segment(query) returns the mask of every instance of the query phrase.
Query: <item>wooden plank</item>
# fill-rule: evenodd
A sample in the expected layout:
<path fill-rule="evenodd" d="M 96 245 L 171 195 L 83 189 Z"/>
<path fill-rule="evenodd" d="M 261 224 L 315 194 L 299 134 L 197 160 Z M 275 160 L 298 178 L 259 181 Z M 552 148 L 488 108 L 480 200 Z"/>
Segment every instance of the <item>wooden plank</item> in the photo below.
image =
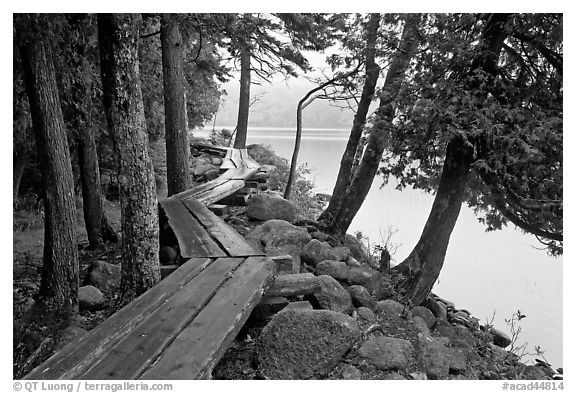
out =
<path fill-rule="evenodd" d="M 239 150 L 237 149 L 232 149 L 227 152 L 227 153 L 220 168 L 221 169 L 230 169 L 237 168 L 243 166 Z"/>
<path fill-rule="evenodd" d="M 267 258 L 261 257 L 248 258 L 234 273 L 233 277 L 222 286 L 212 300 L 197 316 L 192 323 L 185 328 L 162 354 L 156 363 L 141 375 L 139 379 L 168 379 L 173 380 L 210 378 L 210 373 L 247 319 L 253 309 L 260 300 L 274 274 L 274 263 Z"/>
<path fill-rule="evenodd" d="M 194 195 L 194 197 L 184 199 L 183 201 L 190 199 L 195 199 L 207 205 L 214 203 L 228 196 L 233 194 L 244 186 L 244 182 L 241 180 L 230 180 L 225 183 L 219 186 L 207 191 Z"/>
<path fill-rule="evenodd" d="M 248 243 L 240 234 L 218 217 L 199 201 L 193 199 L 184 200 L 185 205 L 195 217 L 218 242 L 226 251 L 231 256 L 242 256 L 265 255 L 262 251 Z"/>
<path fill-rule="evenodd" d="M 245 165 L 249 168 L 254 169 L 258 169 L 260 168 L 260 164 L 259 164 L 248 155 L 247 149 L 240 149 L 240 151 L 241 157 Z"/>
<path fill-rule="evenodd" d="M 219 177 L 217 178 L 194 187 L 190 189 L 174 195 L 170 198 L 176 199 L 180 199 L 179 200 L 187 198 L 214 188 L 218 186 L 227 182 L 229 179 Z M 163 199 L 159 202 L 162 203 Z"/>
<path fill-rule="evenodd" d="M 163 279 L 167 277 L 169 275 L 177 270 L 179 266 L 177 265 L 161 265 L 160 267 L 161 279 Z"/>
<path fill-rule="evenodd" d="M 144 320 L 147 315 L 156 310 L 212 263 L 210 258 L 195 258 L 187 261 L 172 274 L 130 303 L 105 320 L 102 324 L 63 348 L 46 361 L 27 374 L 24 379 L 36 380 L 73 379 L 83 372 L 127 335 Z"/>
<path fill-rule="evenodd" d="M 244 195 L 231 195 L 227 197 L 220 200 L 220 203 L 233 206 L 247 206 L 248 196 Z"/>
<path fill-rule="evenodd" d="M 237 168 L 244 167 L 245 165 L 242 158 L 240 149 L 233 149 L 232 152 L 231 159 L 234 163 Z"/>
<path fill-rule="evenodd" d="M 191 215 L 181 201 L 174 199 L 165 199 L 162 204 L 168 218 L 171 227 L 178 240 L 181 256 L 185 258 L 198 257 L 223 257 L 228 256 L 213 239 L 200 223 Z"/>
<path fill-rule="evenodd" d="M 79 379 L 97 380 L 102 379 L 135 379 L 151 364 L 174 339 L 201 311 L 211 300 L 225 282 L 233 277 L 234 271 L 244 262 L 245 258 L 219 258 L 185 286 L 153 313 L 149 314 L 146 319 L 110 351 L 83 374 L 79 375 Z"/>
<path fill-rule="evenodd" d="M 222 166 L 221 164 L 220 169 L 229 169 L 246 167 L 242 159 L 241 153 L 239 149 L 231 149 L 227 154 L 223 161 Z"/>
<path fill-rule="evenodd" d="M 220 204 L 213 204 L 208 206 L 208 209 L 212 212 L 217 216 L 221 216 L 220 217 L 226 214 L 228 214 L 228 209 L 230 208 L 226 205 Z"/>
<path fill-rule="evenodd" d="M 201 143 L 197 142 L 191 144 L 193 148 L 197 149 L 199 151 L 204 151 L 206 152 L 218 154 L 223 156 L 224 155 L 232 148 Z"/>
<path fill-rule="evenodd" d="M 220 178 L 237 179 L 243 180 L 247 179 L 251 177 L 256 173 L 258 169 L 256 168 L 240 167 L 242 168 L 231 169 L 226 172 L 220 176 Z"/>
<path fill-rule="evenodd" d="M 245 172 L 245 168 L 231 168 L 233 169 L 228 169 L 223 173 L 219 176 L 219 179 L 242 179 L 241 175 Z"/>

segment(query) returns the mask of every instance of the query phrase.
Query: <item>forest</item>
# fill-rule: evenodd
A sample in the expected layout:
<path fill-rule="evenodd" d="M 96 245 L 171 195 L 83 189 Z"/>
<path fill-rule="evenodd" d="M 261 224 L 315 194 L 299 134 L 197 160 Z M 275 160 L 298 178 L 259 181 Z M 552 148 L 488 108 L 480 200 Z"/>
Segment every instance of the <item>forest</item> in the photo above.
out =
<path fill-rule="evenodd" d="M 489 232 L 510 225 L 538 239 L 544 252 L 558 257 L 563 251 L 563 14 L 239 14 L 215 14 L 13 14 L 13 210 L 15 231 L 24 231 L 31 216 L 43 226 L 42 255 L 32 302 L 15 323 L 14 351 L 22 354 L 14 373 L 18 375 L 48 356 L 38 353 L 38 340 L 20 349 L 25 336 L 51 322 L 53 331 L 60 331 L 79 315 L 78 293 L 85 270 L 83 255 L 104 255 L 110 247 L 117 247 L 121 268 L 119 289 L 110 314 L 123 308 L 160 282 L 162 235 L 159 201 L 191 189 L 196 180 L 191 169 L 194 128 L 211 127 L 215 117 L 235 124 L 229 148 L 247 149 L 248 122 L 261 104 L 280 108 L 255 115 L 254 125 L 271 123 L 294 128 L 295 150 L 276 188 L 284 199 L 302 205 L 302 175 L 297 168 L 302 127 L 351 128 L 331 197 L 308 223 L 336 242 L 344 239 L 370 188 L 393 177 L 401 188 L 412 187 L 434 194 L 435 200 L 419 239 L 406 259 L 390 268 L 388 249 L 380 248 L 375 262 L 392 270 L 397 276 L 396 289 L 405 303 L 415 307 L 426 303 L 442 269 L 452 233 L 463 203 L 471 207 Z M 297 88 L 298 106 L 287 109 L 255 92 L 284 78 L 306 78 L 316 86 L 308 91 Z M 326 52 L 330 70 L 315 73 L 305 54 Z M 313 101 L 348 109 L 334 112 L 317 106 L 318 115 L 304 120 L 302 114 Z M 112 225 L 107 207 L 112 200 L 119 204 L 119 230 Z M 238 102 L 234 113 L 219 113 L 224 98 Z M 226 92 L 222 86 L 239 73 L 239 88 Z M 87 242 L 79 242 L 77 217 L 81 217 Z M 155 159 L 160 155 L 166 171 L 159 171 Z M 306 187 L 304 200 L 316 198 Z"/>

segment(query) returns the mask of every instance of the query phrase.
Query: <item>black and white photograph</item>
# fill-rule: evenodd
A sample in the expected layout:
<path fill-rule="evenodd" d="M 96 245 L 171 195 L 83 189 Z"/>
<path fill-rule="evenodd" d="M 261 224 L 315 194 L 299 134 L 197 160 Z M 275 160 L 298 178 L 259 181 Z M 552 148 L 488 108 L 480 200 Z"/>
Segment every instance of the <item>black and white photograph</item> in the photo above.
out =
<path fill-rule="evenodd" d="M 192 380 L 267 380 L 253 383 L 263 389 L 274 380 L 347 380 L 341 389 L 354 389 L 353 381 L 369 381 L 374 389 L 426 389 L 489 386 L 488 391 L 525 390 L 564 390 L 564 352 L 563 211 L 563 60 L 564 14 L 560 12 L 488 12 L 456 12 L 424 12 L 388 12 L 390 4 L 373 4 L 341 12 L 322 2 L 319 12 L 268 12 L 200 12 L 193 2 L 177 7 L 184 12 L 145 12 L 149 7 L 119 13 L 91 12 L 12 13 L 13 216 L 12 304 L 12 372 L 11 391 L 198 391 Z"/>

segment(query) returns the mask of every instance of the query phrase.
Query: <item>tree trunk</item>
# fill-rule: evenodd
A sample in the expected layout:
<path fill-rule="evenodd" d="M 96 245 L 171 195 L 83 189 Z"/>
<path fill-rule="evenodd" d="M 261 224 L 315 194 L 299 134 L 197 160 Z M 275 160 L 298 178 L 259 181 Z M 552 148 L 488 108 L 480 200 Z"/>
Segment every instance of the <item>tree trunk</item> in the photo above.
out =
<path fill-rule="evenodd" d="M 103 205 L 103 197 L 101 184 L 99 162 L 96 141 L 96 131 L 92 117 L 93 106 L 92 95 L 93 86 L 91 76 L 86 75 L 88 67 L 86 58 L 88 49 L 86 43 L 90 37 L 83 38 L 83 26 L 78 18 L 73 18 L 70 23 L 80 37 L 75 44 L 79 56 L 69 59 L 72 75 L 72 97 L 74 102 L 72 123 L 77 132 L 77 149 L 83 204 L 84 221 L 91 250 L 102 247 L 104 241 L 118 242 L 118 237 L 106 218 Z"/>
<path fill-rule="evenodd" d="M 320 89 L 320 87 L 309 92 L 304 98 L 300 100 L 297 106 L 296 127 L 295 145 L 294 147 L 289 174 L 286 185 L 283 197 L 286 199 L 290 199 L 291 192 L 293 183 L 296 177 L 296 173 L 297 163 L 301 140 L 302 128 L 302 113 L 303 109 L 311 103 L 314 99 L 314 97 L 310 98 L 311 93 L 315 91 Z"/>
<path fill-rule="evenodd" d="M 290 198 L 292 186 L 296 177 L 297 162 L 300 148 L 302 131 L 302 111 L 315 100 L 320 95 L 312 95 L 315 93 L 333 84 L 339 80 L 344 79 L 358 72 L 360 66 L 345 74 L 339 75 L 323 83 L 309 91 L 307 93 L 298 103 L 297 107 L 295 144 L 292 156 L 289 174 L 285 190 L 283 195 L 286 200 Z"/>
<path fill-rule="evenodd" d="M 412 252 L 401 264 L 397 265 L 395 269 L 407 277 L 402 287 L 405 291 L 405 295 L 412 305 L 418 305 L 424 301 L 438 278 L 443 265 L 451 233 L 455 225 L 466 192 L 467 178 L 474 160 L 474 146 L 459 135 L 450 141 L 446 149 L 446 156 L 438 190 L 429 217 L 419 240 Z M 489 75 L 495 76 L 497 72 L 497 63 L 502 46 L 507 34 L 505 26 L 509 18 L 509 14 L 491 14 L 481 35 L 482 49 L 472 63 L 469 74 L 473 76 L 478 69 L 485 71 Z M 487 83 L 472 78 L 468 83 L 467 89 L 471 90 L 478 89 L 481 83 Z M 486 95 L 481 90 L 479 94 Z"/>
<path fill-rule="evenodd" d="M 76 209 L 72 171 L 65 126 L 60 103 L 50 45 L 44 41 L 46 31 L 41 26 L 40 15 L 18 15 L 16 22 L 23 63 L 26 88 L 29 100 L 33 126 L 41 169 L 44 192 L 44 223 L 45 227 L 43 261 L 40 290 L 37 297 L 38 305 L 47 310 L 68 314 L 76 311 L 79 281 L 75 215 Z"/>
<path fill-rule="evenodd" d="M 84 220 L 90 247 L 94 249 L 101 247 L 104 241 L 118 242 L 118 236 L 109 223 L 104 212 L 102 191 L 96 143 L 95 130 L 93 125 L 90 121 L 79 129 L 80 135 L 78 139 L 78 154 L 80 170 L 82 190 Z"/>
<path fill-rule="evenodd" d="M 160 281 L 157 202 L 153 169 L 148 150 L 148 143 L 139 74 L 138 43 L 142 16 L 135 14 L 98 14 L 98 23 L 104 103 L 109 131 L 113 139 L 119 162 L 118 173 L 120 187 L 122 234 L 122 258 L 121 291 L 118 307 L 127 303 Z"/>
<path fill-rule="evenodd" d="M 319 216 L 318 221 L 331 220 L 337 211 L 341 208 L 346 189 L 349 184 L 352 177 L 352 168 L 354 160 L 366 121 L 369 108 L 373 98 L 379 74 L 380 69 L 375 60 L 376 44 L 377 34 L 380 22 L 380 14 L 371 14 L 370 19 L 366 28 L 366 46 L 365 51 L 366 73 L 366 77 L 362 92 L 346 148 L 341 159 L 340 167 L 335 186 L 328 206 L 324 212 Z"/>
<path fill-rule="evenodd" d="M 161 35 L 164 93 L 166 148 L 167 182 L 169 196 L 185 191 L 188 187 L 189 177 L 189 162 L 190 148 L 188 138 L 183 66 L 183 55 L 184 47 L 178 22 L 173 15 L 166 14 L 161 17 Z"/>
<path fill-rule="evenodd" d="M 251 78 L 250 59 L 251 57 L 249 49 L 246 43 L 240 45 L 241 57 L 240 92 L 239 99 L 238 117 L 236 131 L 236 136 L 233 147 L 236 148 L 246 148 L 247 131 L 249 114 L 250 98 L 250 84 Z"/>
<path fill-rule="evenodd" d="M 461 138 L 454 138 L 448 145 L 439 187 L 428 218 L 420 238 L 410 255 L 399 265 L 394 268 L 408 278 L 402 284 L 402 288 L 406 289 L 406 296 L 412 305 L 418 305 L 426 299 L 439 275 L 442 268 L 451 233 L 455 225 L 465 196 L 466 184 L 473 160 L 473 147 Z"/>
<path fill-rule="evenodd" d="M 378 169 L 385 144 L 387 128 L 391 127 L 395 112 L 394 99 L 398 93 L 404 78 L 403 74 L 406 70 L 414 52 L 418 46 L 417 31 L 420 18 L 420 14 L 407 14 L 405 24 L 399 46 L 389 67 L 380 97 L 380 101 L 377 115 L 378 119 L 373 126 L 369 139 L 357 172 L 349 182 L 340 203 L 340 207 L 333 215 L 333 219 L 325 229 L 329 233 L 339 236 L 346 233 L 353 219 L 362 205 L 370 189 Z"/>
<path fill-rule="evenodd" d="M 26 167 L 28 156 L 26 149 L 16 150 L 16 148 L 13 152 L 13 198 L 15 201 L 18 197 L 20 185 L 23 174 Z"/>

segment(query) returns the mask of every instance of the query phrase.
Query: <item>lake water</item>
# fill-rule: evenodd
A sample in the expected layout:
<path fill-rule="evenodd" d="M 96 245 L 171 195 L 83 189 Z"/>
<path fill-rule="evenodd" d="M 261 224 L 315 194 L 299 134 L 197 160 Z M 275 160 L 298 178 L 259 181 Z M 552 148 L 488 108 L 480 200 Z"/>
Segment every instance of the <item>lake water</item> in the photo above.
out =
<path fill-rule="evenodd" d="M 523 234 L 511 226 L 495 232 L 485 232 L 485 227 L 479 223 L 470 208 L 463 206 L 455 228 L 452 234 L 443 269 L 432 292 L 455 303 L 457 307 L 467 309 L 483 323 L 495 314 L 493 325 L 503 331 L 510 332 L 505 320 L 518 310 L 527 316 L 520 324 L 522 330 L 517 344 L 528 342 L 527 348 L 532 353 L 535 346 L 540 346 L 545 352 L 545 358 L 555 367 L 563 366 L 562 299 L 563 271 L 562 258 L 549 257 L 544 251 L 535 248 L 541 246 L 533 236 Z M 433 202 L 433 196 L 418 190 L 408 189 L 397 191 L 392 183 L 380 189 L 381 180 L 376 178 L 368 196 L 352 224 L 349 232 L 360 231 L 371 239 L 374 243 L 378 243 L 389 227 L 396 229 L 392 242 L 401 244 L 393 258 L 398 264 L 406 257 L 418 240 Z M 341 156 L 346 146 L 349 130 L 315 130 L 304 130 L 299 156 L 299 163 L 308 163 L 317 191 L 331 193 L 336 179 Z M 270 144 L 279 155 L 290 160 L 294 145 L 295 129 L 261 128 L 249 128 L 247 143 Z M 194 135 L 205 136 L 205 132 L 196 131 Z"/>

